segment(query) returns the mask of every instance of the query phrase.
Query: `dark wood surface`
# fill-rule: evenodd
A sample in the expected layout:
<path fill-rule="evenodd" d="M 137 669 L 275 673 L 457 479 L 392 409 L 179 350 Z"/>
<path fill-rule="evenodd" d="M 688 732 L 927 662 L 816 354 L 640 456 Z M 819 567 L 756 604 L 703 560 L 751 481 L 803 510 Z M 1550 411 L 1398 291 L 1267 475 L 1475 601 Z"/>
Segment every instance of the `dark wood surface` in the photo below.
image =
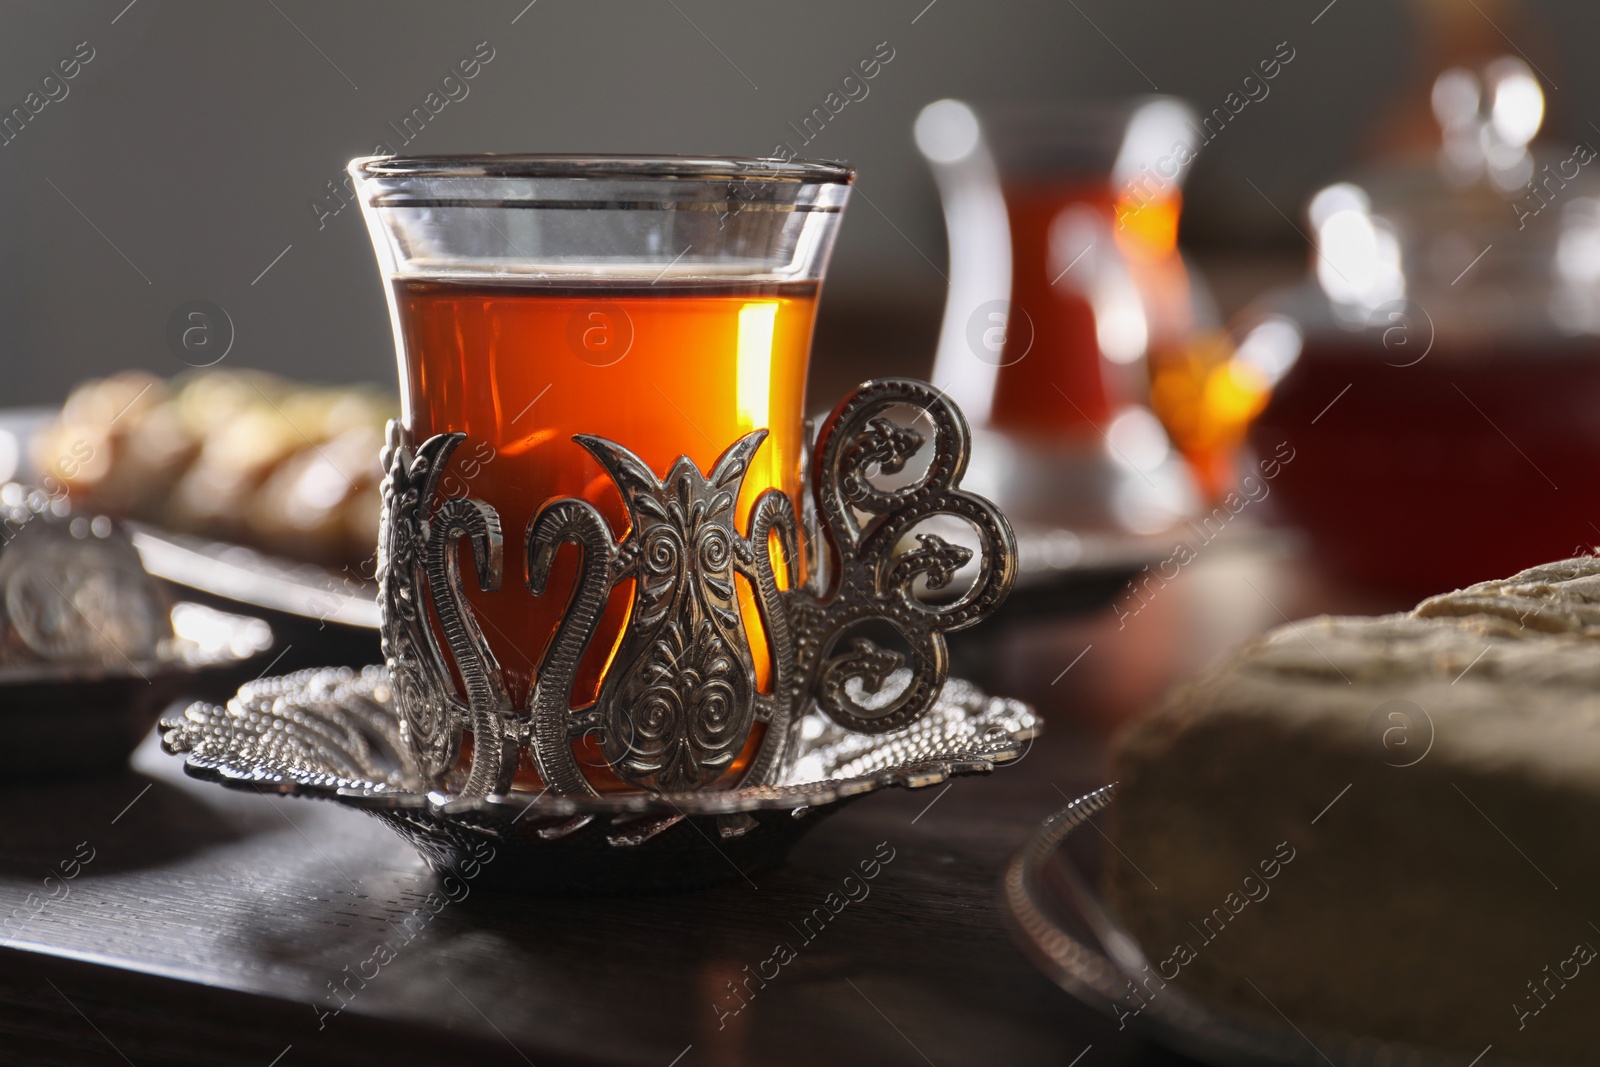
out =
<path fill-rule="evenodd" d="M 1048 729 L 1019 764 L 943 787 L 872 795 L 821 824 L 780 869 L 693 894 L 644 898 L 544 899 L 477 891 L 444 907 L 409 941 L 400 925 L 438 885 L 409 847 L 368 817 L 324 803 L 246 795 L 188 779 L 149 737 L 124 775 L 71 784 L 15 787 L 0 794 L 9 817 L 0 826 L 0 917 L 22 908 L 0 951 L 0 1064 L 516 1064 L 587 1063 L 677 1067 L 725 1064 L 1097 1064 L 1166 1062 L 1165 1053 L 1133 1042 L 1039 975 L 1011 942 L 996 896 L 1002 864 L 1044 817 L 1107 779 L 1103 737 L 1180 674 L 1195 670 L 1239 639 L 1314 608 L 1368 606 L 1336 603 L 1270 542 L 1217 543 L 1140 610 L 1000 618 L 956 652 L 990 687 L 1035 701 Z M 893 850 L 865 896 L 806 937 L 801 921 L 865 861 Z M 784 943 L 795 957 L 743 1004 L 732 992 Z M 363 985 L 376 949 L 387 942 L 397 954 Z M 94 849 L 72 880 L 45 880 L 54 871 Z"/>

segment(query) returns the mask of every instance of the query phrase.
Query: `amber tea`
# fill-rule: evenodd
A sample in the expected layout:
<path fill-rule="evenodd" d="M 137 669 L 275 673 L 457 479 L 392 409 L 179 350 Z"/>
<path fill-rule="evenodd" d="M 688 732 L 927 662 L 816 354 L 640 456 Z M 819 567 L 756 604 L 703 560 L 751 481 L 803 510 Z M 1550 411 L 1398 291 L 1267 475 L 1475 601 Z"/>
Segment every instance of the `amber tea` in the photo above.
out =
<path fill-rule="evenodd" d="M 566 609 L 576 577 L 577 549 L 563 548 L 542 597 L 527 592 L 524 555 L 511 549 L 545 501 L 572 496 L 594 503 L 619 538 L 627 532 L 627 515 L 616 487 L 594 458 L 571 438 L 594 433 L 629 448 L 661 475 L 683 454 L 706 472 L 729 445 L 754 429 L 769 430 L 740 492 L 735 521 L 744 528 L 752 501 L 770 487 L 798 500 L 804 386 L 816 293 L 815 282 L 757 284 L 678 279 L 636 284 L 516 284 L 404 279 L 393 282 L 402 344 L 403 425 L 414 441 L 454 430 L 468 434 L 440 485 L 440 495 L 480 497 L 498 508 L 508 547 L 500 592 L 485 595 L 468 579 L 465 589 L 516 703 L 525 702 L 533 673 Z M 631 581 L 614 590 L 571 693 L 575 708 L 593 700 L 628 615 Z M 758 687 L 766 688 L 769 666 L 753 592 L 740 578 L 739 598 L 756 665 Z"/>

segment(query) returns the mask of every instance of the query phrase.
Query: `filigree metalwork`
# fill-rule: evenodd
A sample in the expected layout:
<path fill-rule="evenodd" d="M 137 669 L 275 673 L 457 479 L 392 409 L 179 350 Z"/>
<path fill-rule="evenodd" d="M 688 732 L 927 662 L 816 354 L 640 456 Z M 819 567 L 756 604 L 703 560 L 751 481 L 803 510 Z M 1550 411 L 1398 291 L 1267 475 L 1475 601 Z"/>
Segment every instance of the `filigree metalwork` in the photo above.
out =
<path fill-rule="evenodd" d="M 500 669 L 464 596 L 458 561 L 457 542 L 468 538 L 474 556 L 477 581 L 485 592 L 500 588 L 503 548 L 498 514 L 483 502 L 457 497 L 435 503 L 436 489 L 451 455 L 466 436 L 460 433 L 436 435 L 411 451 L 397 423 L 391 422 L 382 461 L 386 472 L 382 493 L 378 571 L 383 618 L 382 649 L 392 677 L 406 746 L 420 773 L 432 779 L 451 771 L 458 757 L 463 727 L 473 730 L 472 762 L 461 792 L 471 796 L 507 790 L 515 768 L 518 736 L 515 712 L 504 685 Z M 447 662 L 437 636 L 442 635 L 451 659 Z M 464 692 L 458 694 L 452 666 Z"/>
<path fill-rule="evenodd" d="M 794 598 L 799 680 L 803 689 L 813 693 L 822 711 L 842 726 L 869 734 L 898 730 L 917 720 L 930 707 L 947 677 L 948 660 L 943 633 L 969 627 L 991 613 L 1005 597 L 1017 573 L 1015 541 L 1009 525 L 993 503 L 958 488 L 968 460 L 969 434 L 963 415 L 943 393 L 922 381 L 889 378 L 864 384 L 843 400 L 824 424 L 816 446 L 812 476 L 820 526 L 835 570 L 826 592 Z M 974 550 L 915 528 L 939 516 L 963 520 L 976 535 L 978 573 L 969 588 L 947 603 L 918 596 L 917 582 L 932 594 L 948 587 L 956 572 L 973 560 Z M 904 474 L 910 461 L 931 443 L 931 451 L 921 475 L 896 488 L 880 488 L 873 479 Z M 888 418 L 895 408 L 913 410 L 932 426 L 931 442 L 918 428 Z M 882 647 L 870 633 L 889 629 L 910 654 Z M 914 534 L 917 547 L 903 551 L 903 542 Z"/>
<path fill-rule="evenodd" d="M 774 783 L 788 763 L 800 718 L 812 703 L 842 728 L 872 735 L 905 729 L 928 712 L 948 676 L 944 632 L 970 626 L 995 609 L 1014 579 L 1016 552 L 1010 528 L 992 504 L 957 487 L 967 461 L 967 425 L 947 397 L 923 382 L 891 379 L 866 384 L 847 397 L 825 424 L 817 442 L 811 500 L 803 500 L 815 557 L 809 582 L 801 583 L 801 536 L 794 502 L 774 488 L 756 497 L 743 535 L 735 523 L 736 504 L 765 429 L 732 443 L 706 474 L 683 456 L 662 477 L 619 443 L 583 434 L 574 438 L 613 480 L 627 508 L 628 530 L 619 541 L 594 506 L 577 498 L 548 501 L 529 522 L 525 538 L 527 588 L 542 597 L 558 550 L 570 543 L 582 554 L 571 598 L 535 673 L 525 711 L 513 710 L 497 665 L 462 593 L 457 544 L 469 540 L 482 589 L 497 589 L 502 571 L 499 518 L 488 504 L 466 498 L 432 502 L 444 467 L 463 434 L 440 434 L 411 450 L 393 427 L 387 453 L 381 561 L 384 650 L 416 772 L 435 782 L 456 765 L 464 728 L 473 732 L 473 764 L 458 794 L 476 797 L 508 789 L 520 743 L 526 743 L 545 787 L 559 796 L 597 796 L 575 753 L 575 741 L 595 740 L 614 775 L 649 792 L 691 792 L 726 778 L 759 722 L 765 728 L 740 784 Z M 592 707 L 573 709 L 573 682 L 618 584 L 633 581 L 629 617 Z M 771 668 L 763 690 L 739 596 L 739 579 L 752 589 Z M 958 518 L 973 532 L 974 549 L 918 527 L 937 518 Z M 879 481 L 902 476 L 926 447 L 927 467 L 904 485 L 886 488 Z M 939 598 L 974 560 L 977 576 L 963 593 Z M 903 408 L 932 425 L 931 435 L 890 415 Z"/>
<path fill-rule="evenodd" d="M 691 887 L 740 878 L 780 861 L 788 847 L 830 811 L 879 789 L 933 787 L 957 775 L 984 774 L 1021 757 L 1042 725 L 1032 710 L 1015 700 L 989 696 L 953 678 L 921 722 L 894 735 L 867 736 L 844 730 L 812 711 L 798 721 L 786 756 L 766 784 L 668 794 L 638 792 L 564 797 L 551 791 L 470 797 L 440 794 L 413 766 L 390 672 L 375 665 L 364 669 L 326 668 L 248 682 L 223 706 L 199 702 L 161 722 L 163 748 L 183 757 L 188 775 L 245 790 L 323 799 L 372 814 L 414 845 L 437 870 L 451 871 L 492 845 L 496 855 L 485 878 L 515 891 L 609 893 Z"/>
<path fill-rule="evenodd" d="M 685 456 L 661 480 L 626 447 L 586 434 L 574 438 L 601 464 L 621 492 L 629 516 L 629 534 L 615 544 L 591 504 L 569 499 L 549 503 L 530 522 L 527 539 L 529 588 L 542 595 L 555 550 L 569 540 L 583 548 L 577 594 L 590 609 L 569 608 L 552 652 L 541 666 L 532 699 L 534 758 L 546 782 L 562 793 L 593 792 L 573 759 L 572 738 L 586 734 L 597 739 L 612 770 L 624 781 L 644 789 L 675 792 L 700 788 L 724 774 L 743 748 L 758 717 L 770 723 L 790 697 L 787 665 L 794 657 L 767 543 L 774 528 L 790 547 L 796 538 L 793 511 L 782 494 L 770 490 L 758 500 L 749 540 L 739 534 L 734 522 L 735 506 L 752 458 L 766 436 L 764 429 L 747 435 L 727 449 L 706 476 Z M 612 588 L 627 578 L 636 583 L 628 621 L 593 708 L 574 716 L 569 705 L 573 678 Z M 766 616 L 780 623 L 768 629 L 775 663 L 780 664 L 773 695 L 759 693 L 751 645 L 740 609 L 734 577 L 742 572 L 756 587 Z"/>

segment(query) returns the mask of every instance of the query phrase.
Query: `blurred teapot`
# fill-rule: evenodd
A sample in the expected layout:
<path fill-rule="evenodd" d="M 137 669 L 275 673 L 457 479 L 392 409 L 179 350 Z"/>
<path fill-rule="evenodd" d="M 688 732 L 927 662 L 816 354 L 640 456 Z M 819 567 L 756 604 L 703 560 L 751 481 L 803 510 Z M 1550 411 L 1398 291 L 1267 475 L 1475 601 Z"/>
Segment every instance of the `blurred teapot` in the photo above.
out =
<path fill-rule="evenodd" d="M 1591 167 L 1600 138 L 1567 146 L 1534 143 L 1545 113 L 1540 82 L 1521 60 L 1502 56 L 1475 70 L 1456 66 L 1437 75 L 1431 93 L 1440 136 L 1432 159 L 1392 162 L 1320 190 L 1310 201 L 1311 277 L 1294 288 L 1270 294 L 1239 318 L 1236 356 L 1274 390 L 1250 434 L 1260 452 L 1289 440 L 1298 455 L 1275 489 L 1283 514 L 1309 533 L 1316 556 L 1339 573 L 1398 589 L 1436 592 L 1584 551 L 1600 539 L 1600 168 Z"/>

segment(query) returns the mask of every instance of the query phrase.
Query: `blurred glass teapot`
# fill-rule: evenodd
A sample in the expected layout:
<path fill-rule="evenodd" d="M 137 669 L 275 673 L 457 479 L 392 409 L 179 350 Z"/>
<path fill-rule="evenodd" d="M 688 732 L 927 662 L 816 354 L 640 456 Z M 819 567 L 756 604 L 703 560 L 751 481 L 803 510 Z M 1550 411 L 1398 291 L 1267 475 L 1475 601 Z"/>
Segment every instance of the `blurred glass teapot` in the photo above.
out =
<path fill-rule="evenodd" d="M 1545 113 L 1540 83 L 1521 60 L 1501 56 L 1477 70 L 1448 68 L 1434 82 L 1431 101 L 1441 134 L 1433 158 L 1378 167 L 1317 192 L 1306 211 L 1315 248 L 1308 281 L 1264 298 L 1239 319 L 1237 360 L 1273 389 L 1270 402 L 1251 429 L 1251 440 L 1262 453 L 1288 440 L 1298 456 L 1275 488 L 1282 512 L 1309 533 L 1317 557 L 1340 573 L 1405 591 L 1439 591 L 1584 551 L 1600 541 L 1600 179 L 1591 142 L 1546 148 L 1534 143 Z"/>

